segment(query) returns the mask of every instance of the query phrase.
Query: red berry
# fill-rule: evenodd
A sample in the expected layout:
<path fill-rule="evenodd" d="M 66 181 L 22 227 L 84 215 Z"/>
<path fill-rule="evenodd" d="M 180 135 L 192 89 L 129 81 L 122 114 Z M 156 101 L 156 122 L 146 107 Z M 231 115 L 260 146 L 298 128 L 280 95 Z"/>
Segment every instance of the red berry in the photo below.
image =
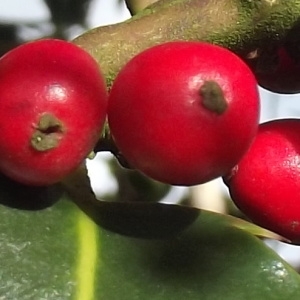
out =
<path fill-rule="evenodd" d="M 107 93 L 103 77 L 95 60 L 88 54 L 76 45 L 65 41 L 52 39 L 46 39 L 28 43 L 20 46 L 9 52 L 0 59 L 0 171 L 15 180 L 28 185 L 47 185 L 58 181 L 71 172 L 79 165 L 93 148 L 98 139 L 106 116 L 107 100 Z"/>
<path fill-rule="evenodd" d="M 254 222 L 287 238 L 296 243 L 300 244 L 300 134 L 300 120 L 292 119 L 283 119 L 281 120 L 274 120 L 260 125 L 257 136 L 249 150 L 242 159 L 232 171 L 225 179 L 228 186 L 233 202 L 240 208 L 242 212 Z"/>
<path fill-rule="evenodd" d="M 284 47 L 281 47 L 277 49 L 276 53 L 266 53 L 256 58 L 248 60 L 248 64 L 255 74 L 259 85 L 268 90 L 275 93 L 286 94 L 294 94 L 300 92 L 300 63 L 291 57 Z"/>
<path fill-rule="evenodd" d="M 150 48 L 139 54 L 126 64 L 115 80 L 109 97 L 108 112 L 108 122 L 117 146 L 132 166 L 154 179 L 167 183 L 178 185 L 192 185 L 206 182 L 223 175 L 236 164 L 251 144 L 257 130 L 259 114 L 259 98 L 257 90 L 257 84 L 253 74 L 244 62 L 229 50 L 208 43 L 179 41 L 166 43 Z"/>

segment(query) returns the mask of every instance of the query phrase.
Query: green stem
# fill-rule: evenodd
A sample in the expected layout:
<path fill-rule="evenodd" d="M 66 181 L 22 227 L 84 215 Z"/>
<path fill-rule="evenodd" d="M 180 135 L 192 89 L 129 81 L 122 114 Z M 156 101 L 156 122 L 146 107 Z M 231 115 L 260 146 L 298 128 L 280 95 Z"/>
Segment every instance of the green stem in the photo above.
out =
<path fill-rule="evenodd" d="M 121 166 L 128 169 L 132 169 L 128 162 L 121 152 L 119 150 L 115 143 L 115 142 L 112 136 L 109 128 L 108 123 L 106 123 L 103 131 L 101 137 L 95 146 L 93 150 L 95 153 L 100 152 L 109 152 L 114 155 L 114 156 L 118 161 Z"/>
<path fill-rule="evenodd" d="M 135 15 L 139 12 L 146 8 L 148 6 L 158 1 L 159 0 L 125 0 L 126 5 L 131 14 L 131 15 Z"/>
<path fill-rule="evenodd" d="M 110 87 L 117 73 L 128 60 L 141 51 L 156 44 L 173 40 L 200 40 L 215 43 L 231 49 L 242 57 L 247 57 L 247 54 L 255 49 L 280 43 L 298 22 L 300 15 L 300 0 L 217 0 L 160 0 L 125 22 L 93 29 L 76 38 L 73 42 L 87 51 L 98 61 Z"/>

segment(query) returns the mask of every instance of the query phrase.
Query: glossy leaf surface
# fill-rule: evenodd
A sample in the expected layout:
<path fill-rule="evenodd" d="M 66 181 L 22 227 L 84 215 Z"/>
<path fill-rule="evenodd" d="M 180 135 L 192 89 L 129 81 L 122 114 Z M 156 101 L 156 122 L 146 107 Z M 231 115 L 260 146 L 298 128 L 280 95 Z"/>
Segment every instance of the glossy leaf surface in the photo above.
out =
<path fill-rule="evenodd" d="M 20 300 L 33 299 L 124 300 L 141 299 L 145 300 L 186 299 L 222 300 L 243 299 L 281 299 L 298 299 L 300 295 L 300 276 L 257 238 L 245 231 L 238 228 L 224 216 L 207 212 L 202 212 L 176 234 L 158 239 L 137 239 L 102 229 L 96 217 L 96 212 L 91 218 L 86 215 L 92 211 L 87 209 L 92 197 L 91 193 L 87 194 L 80 185 L 72 184 L 77 196 L 75 200 L 65 194 L 61 187 L 54 187 L 29 193 L 24 187 L 2 180 L 0 187 L 0 201 L 4 204 L 0 205 L 0 255 L 1 265 L 0 276 L 1 280 L 0 299 L 13 299 Z M 171 210 L 165 215 L 172 215 L 173 206 L 154 203 L 159 209 L 148 208 L 151 212 Z M 111 224 L 113 224 L 114 209 L 110 206 Z M 78 198 L 82 198 L 83 206 L 78 203 Z M 180 208 L 175 206 L 177 216 Z M 40 203 L 34 208 L 31 203 Z M 36 197 L 35 202 L 30 197 Z M 182 210 L 188 211 L 189 207 Z"/>

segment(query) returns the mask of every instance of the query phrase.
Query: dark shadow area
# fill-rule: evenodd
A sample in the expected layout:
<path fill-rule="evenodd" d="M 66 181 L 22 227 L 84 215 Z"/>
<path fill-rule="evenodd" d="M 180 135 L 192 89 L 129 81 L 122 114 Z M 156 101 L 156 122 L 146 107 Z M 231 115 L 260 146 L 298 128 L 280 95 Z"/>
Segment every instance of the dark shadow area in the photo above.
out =
<path fill-rule="evenodd" d="M 55 204 L 60 198 L 63 192 L 62 187 L 58 184 L 47 187 L 35 187 L 23 185 L 11 180 L 0 173 L 0 204 L 13 208 L 24 210 L 41 210 L 51 206 Z"/>
<path fill-rule="evenodd" d="M 12 24 L 5 24 L 0 22 L 0 57 L 10 50 L 18 46 L 20 43 L 17 38 L 17 29 L 16 25 Z"/>
<path fill-rule="evenodd" d="M 177 234 L 185 229 L 197 219 L 200 213 L 199 209 L 177 205 L 172 205 L 159 203 L 139 202 L 116 202 L 96 201 L 93 203 L 89 202 L 81 203 L 76 203 L 79 207 L 81 209 L 86 213 L 100 226 L 107 230 L 123 235 L 136 238 L 151 239 L 162 239 L 167 237 L 176 236 Z"/>

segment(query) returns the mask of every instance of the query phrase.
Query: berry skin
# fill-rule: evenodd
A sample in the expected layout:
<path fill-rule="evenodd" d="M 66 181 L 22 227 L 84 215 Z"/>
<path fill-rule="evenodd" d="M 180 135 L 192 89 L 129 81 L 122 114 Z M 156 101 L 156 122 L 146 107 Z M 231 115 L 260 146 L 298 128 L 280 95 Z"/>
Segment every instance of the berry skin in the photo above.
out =
<path fill-rule="evenodd" d="M 176 41 L 163 44 L 145 50 L 128 62 L 118 75 L 114 82 L 109 96 L 108 107 L 108 122 L 116 144 L 131 166 L 156 180 L 175 185 L 193 185 L 203 183 L 225 174 L 236 164 L 249 147 L 257 131 L 260 106 L 256 80 L 253 74 L 244 62 L 229 50 L 208 43 Z"/>
<path fill-rule="evenodd" d="M 234 202 L 246 216 L 259 225 L 275 232 L 281 235 L 296 244 L 300 244 L 300 134 L 300 120 L 296 119 L 284 119 L 280 120 L 274 120 L 260 125 L 257 136 L 249 150 L 229 175 L 223 179 L 228 186 L 231 197 Z"/>
<path fill-rule="evenodd" d="M 21 183 L 29 185 L 49 185 L 59 181 L 79 166 L 92 149 L 97 141 L 102 129 L 106 115 L 107 105 L 107 93 L 104 79 L 95 60 L 88 54 L 80 48 L 73 44 L 65 41 L 53 39 L 45 39 L 24 44 L 9 52 L 0 59 L 0 171 L 12 179 Z"/>

